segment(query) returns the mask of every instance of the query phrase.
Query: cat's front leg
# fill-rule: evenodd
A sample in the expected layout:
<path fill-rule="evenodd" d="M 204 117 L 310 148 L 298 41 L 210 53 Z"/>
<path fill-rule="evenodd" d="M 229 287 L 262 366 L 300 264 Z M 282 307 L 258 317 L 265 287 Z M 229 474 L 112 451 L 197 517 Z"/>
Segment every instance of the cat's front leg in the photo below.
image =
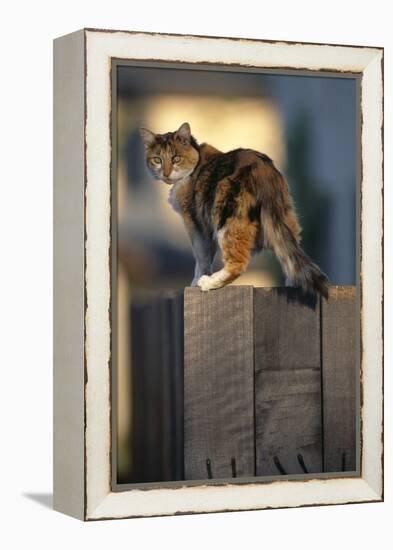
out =
<path fill-rule="evenodd" d="M 191 283 L 191 287 L 193 287 L 197 286 L 198 281 L 200 277 L 204 274 L 203 268 L 200 266 L 199 262 L 195 256 L 195 254 L 194 252 L 195 262 L 194 275 L 193 279 Z"/>
<path fill-rule="evenodd" d="M 193 287 L 194 287 L 198 286 L 198 282 L 201 277 L 202 277 L 204 273 L 202 272 L 198 263 L 196 263 L 194 272 L 194 276 L 190 286 Z"/>
<path fill-rule="evenodd" d="M 212 272 L 212 264 L 215 252 L 215 246 L 214 242 L 206 238 L 199 233 L 195 233 L 192 237 L 192 246 L 195 259 L 195 264 L 194 277 L 191 283 L 192 288 L 193 287 L 197 286 L 198 282 L 203 275 L 210 275 Z"/>

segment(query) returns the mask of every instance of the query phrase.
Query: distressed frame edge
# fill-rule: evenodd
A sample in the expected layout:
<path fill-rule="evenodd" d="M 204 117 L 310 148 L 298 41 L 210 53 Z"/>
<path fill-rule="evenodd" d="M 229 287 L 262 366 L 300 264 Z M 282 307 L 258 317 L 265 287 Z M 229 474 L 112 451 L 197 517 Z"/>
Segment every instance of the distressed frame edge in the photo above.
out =
<path fill-rule="evenodd" d="M 359 478 L 355 481 L 361 482 L 360 483 L 364 489 L 369 489 L 368 493 L 367 502 L 379 501 L 383 499 L 383 471 L 382 464 L 381 462 L 380 477 L 381 483 L 377 483 L 377 488 L 374 483 L 372 485 L 368 484 L 364 477 Z M 111 493 L 109 489 L 104 498 L 100 501 L 99 505 L 90 510 L 86 508 L 86 514 L 85 519 L 100 519 L 108 518 L 105 514 L 106 504 L 110 504 L 107 499 L 112 500 L 111 496 L 120 493 Z M 374 50 L 374 55 L 373 60 L 380 57 L 383 64 L 383 51 L 379 48 L 373 48 L 365 47 L 369 50 Z M 141 516 L 158 515 L 171 515 L 175 513 L 192 513 L 191 509 L 186 511 L 170 512 L 162 514 L 149 513 L 145 514 L 141 514 Z M 249 509 L 262 509 L 272 507 L 268 505 L 263 505 L 256 508 L 246 508 Z M 314 502 L 315 505 L 324 504 L 335 504 L 339 502 L 326 503 L 326 501 L 319 502 Z M 109 516 L 112 517 L 141 517 L 138 515 L 126 516 L 119 515 L 115 516 Z M 372 61 L 364 67 L 362 72 L 364 77 L 365 70 Z M 218 511 L 223 511 L 223 509 L 221 508 L 217 510 L 208 510 L 209 512 Z M 362 129 L 362 145 L 363 143 L 363 136 L 364 126 Z M 101 33 L 101 31 L 88 31 L 88 33 L 95 32 Z M 383 178 L 381 181 L 381 189 L 383 189 Z M 151 36 L 144 33 L 135 33 L 138 34 L 144 34 L 144 36 Z M 200 510 L 194 513 L 201 513 L 205 510 Z M 166 491 L 166 489 L 158 489 L 158 491 Z M 135 491 L 127 491 L 127 493 L 135 493 Z M 343 46 L 343 48 L 352 48 L 349 46 Z M 247 486 L 250 487 L 255 485 L 253 483 Z M 364 501 L 355 499 L 355 502 Z M 154 492 L 157 490 L 153 489 L 149 492 Z M 204 37 L 202 38 L 210 39 L 210 37 Z M 381 295 L 381 299 L 383 299 L 383 292 Z M 235 508 L 232 510 L 239 510 L 239 508 Z M 381 265 L 378 265 L 378 269 L 380 269 Z M 88 485 L 85 490 L 88 491 Z M 273 506 L 276 507 L 284 507 L 282 506 Z M 262 40 L 255 42 L 263 42 Z M 318 44 L 315 48 L 319 48 Z M 382 98 L 383 96 L 383 88 L 382 90 Z M 383 144 L 381 140 L 381 148 Z M 277 484 L 281 482 L 273 482 Z M 289 484 L 293 482 L 285 482 Z M 206 486 L 198 486 L 203 488 Z M 191 490 L 195 490 L 194 486 Z M 223 489 L 227 490 L 227 486 Z M 179 488 L 175 491 L 179 492 Z M 173 489 L 168 490 L 173 492 Z M 313 505 L 311 504 L 303 504 L 306 505 Z M 381 432 L 383 428 L 381 425 Z M 305 484 L 309 482 L 302 482 Z M 188 37 L 191 39 L 194 37 Z M 382 345 L 382 339 L 380 343 Z M 228 40 L 233 40 L 229 38 Z M 296 43 L 298 45 L 302 44 Z M 379 224 L 380 219 L 378 221 Z"/>
<path fill-rule="evenodd" d="M 384 495 L 384 309 L 384 121 L 384 50 L 378 50 L 373 58 L 364 69 L 361 84 L 361 163 L 362 161 L 360 226 L 361 238 L 360 276 L 361 370 L 360 374 L 361 386 L 360 413 L 361 427 L 361 476 L 366 479 L 383 501 Z M 376 98 L 379 102 L 368 102 L 368 96 Z M 374 423 L 369 412 L 374 407 Z M 370 459 L 374 451 L 375 468 Z M 379 246 L 375 246 L 375 240 L 379 238 Z M 370 345 L 375 336 L 376 345 Z M 376 177 L 371 173 L 376 169 Z M 368 151 L 368 156 L 363 155 Z M 368 320 L 364 322 L 366 315 Z"/>
<path fill-rule="evenodd" d="M 81 30 L 58 38 L 53 41 L 53 126 L 54 132 L 53 155 L 53 251 L 54 255 L 53 322 L 54 349 L 53 354 L 53 509 L 82 520 L 86 519 L 84 389 L 84 369 L 85 245 L 84 239 L 85 149 L 85 64 L 84 60 L 85 32 Z"/>
<path fill-rule="evenodd" d="M 197 38 L 219 40 L 223 39 L 227 40 L 243 42 L 252 42 L 274 44 L 323 46 L 352 48 L 365 49 L 384 50 L 384 47 L 376 45 L 370 46 L 349 44 L 313 42 L 279 39 L 268 39 L 232 36 L 205 35 L 193 34 L 171 33 L 156 31 L 147 31 L 123 29 L 112 29 L 89 27 L 82 29 L 86 32 L 95 33 L 120 33 L 132 35 L 140 34 L 150 36 L 163 36 L 185 38 Z"/>

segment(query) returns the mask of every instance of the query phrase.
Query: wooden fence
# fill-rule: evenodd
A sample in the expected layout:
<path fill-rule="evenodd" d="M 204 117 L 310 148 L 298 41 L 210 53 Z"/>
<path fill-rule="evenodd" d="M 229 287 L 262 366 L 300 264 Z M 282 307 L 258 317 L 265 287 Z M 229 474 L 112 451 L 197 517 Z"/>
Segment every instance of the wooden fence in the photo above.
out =
<path fill-rule="evenodd" d="M 187 288 L 183 294 L 165 294 L 131 306 L 132 342 L 133 433 L 131 449 L 134 467 L 130 481 L 191 480 L 329 472 L 354 471 L 356 467 L 356 320 L 355 289 L 351 287 L 333 287 L 329 301 L 306 298 L 296 289 L 266 289 L 243 286 L 230 286 L 218 291 L 203 293 L 198 289 Z"/>

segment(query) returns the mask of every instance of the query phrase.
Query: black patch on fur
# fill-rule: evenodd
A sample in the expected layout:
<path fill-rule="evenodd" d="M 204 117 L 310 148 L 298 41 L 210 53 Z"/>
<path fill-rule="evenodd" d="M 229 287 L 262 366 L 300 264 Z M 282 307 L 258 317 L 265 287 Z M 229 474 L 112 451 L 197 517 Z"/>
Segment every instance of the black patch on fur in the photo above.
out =
<path fill-rule="evenodd" d="M 170 139 L 173 135 L 171 132 L 164 134 L 156 134 L 156 144 L 157 144 L 162 147 L 162 146 L 166 146 L 172 140 Z"/>
<path fill-rule="evenodd" d="M 212 157 L 203 167 L 197 177 L 198 183 L 198 187 L 201 191 L 202 195 L 203 214 L 205 221 L 211 220 L 211 215 L 215 200 L 216 192 L 219 181 L 233 174 L 236 164 L 236 157 L 239 150 L 235 150 L 227 153 L 220 153 Z"/>
<path fill-rule="evenodd" d="M 258 204 L 249 208 L 248 215 L 250 222 L 260 221 L 261 213 L 261 205 L 259 202 Z"/>
<path fill-rule="evenodd" d="M 190 143 L 192 147 L 198 151 L 200 150 L 200 148 L 199 144 L 195 138 L 191 135 L 190 138 Z"/>
<path fill-rule="evenodd" d="M 175 134 L 175 132 L 168 132 L 164 134 L 156 134 L 156 144 L 160 145 L 162 147 L 168 145 L 166 144 L 170 144 L 174 147 L 174 143 L 176 139 Z M 182 143 L 185 144 L 189 142 L 192 147 L 198 151 L 199 151 L 200 147 L 196 139 L 191 135 L 189 141 L 185 140 L 182 140 Z"/>
<path fill-rule="evenodd" d="M 248 190 L 252 183 L 251 178 L 253 168 L 253 164 L 248 166 L 245 166 L 238 170 L 236 174 L 236 179 L 228 178 L 232 183 L 229 191 L 227 194 L 226 200 L 220 214 L 219 229 L 223 227 L 227 219 L 235 215 L 238 205 L 238 198 L 241 191 Z M 256 216 L 257 212 L 251 214 Z M 259 216 L 260 214 L 260 206 L 259 208 Z"/>
<path fill-rule="evenodd" d="M 199 220 L 197 212 L 196 201 L 196 190 L 194 185 L 192 196 L 192 198 L 189 204 L 188 210 L 192 220 L 197 230 L 202 234 L 204 234 L 204 228 L 202 222 Z"/>
<path fill-rule="evenodd" d="M 258 152 L 254 153 L 262 160 L 265 162 L 270 163 L 268 164 L 273 164 L 273 162 L 271 158 L 267 155 L 263 153 Z"/>
<path fill-rule="evenodd" d="M 235 180 L 232 180 L 232 184 L 228 193 L 227 194 L 225 202 L 221 210 L 219 222 L 218 229 L 221 229 L 226 223 L 227 219 L 235 215 L 237 207 L 237 199 L 241 189 L 242 182 L 239 178 Z"/>

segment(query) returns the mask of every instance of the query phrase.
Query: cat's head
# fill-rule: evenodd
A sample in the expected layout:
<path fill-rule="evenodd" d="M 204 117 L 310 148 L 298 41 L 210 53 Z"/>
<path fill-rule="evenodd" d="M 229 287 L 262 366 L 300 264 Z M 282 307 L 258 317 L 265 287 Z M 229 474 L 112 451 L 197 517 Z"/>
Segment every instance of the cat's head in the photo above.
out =
<path fill-rule="evenodd" d="M 155 134 L 151 131 L 144 128 L 139 129 L 145 149 L 147 167 L 155 179 L 161 180 L 168 184 L 172 184 L 185 178 L 191 174 L 195 168 L 199 160 L 199 147 L 195 139 L 191 134 L 190 126 L 186 121 L 176 131 L 163 134 Z"/>

